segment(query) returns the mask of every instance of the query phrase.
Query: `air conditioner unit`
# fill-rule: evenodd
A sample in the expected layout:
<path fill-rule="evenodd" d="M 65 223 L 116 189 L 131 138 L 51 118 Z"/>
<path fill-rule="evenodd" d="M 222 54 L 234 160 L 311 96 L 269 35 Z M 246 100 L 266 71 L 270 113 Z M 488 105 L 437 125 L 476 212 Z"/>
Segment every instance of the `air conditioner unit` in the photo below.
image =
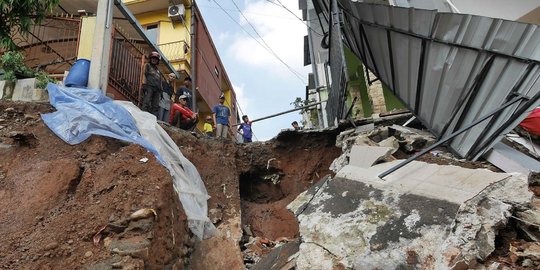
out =
<path fill-rule="evenodd" d="M 169 6 L 168 11 L 168 17 L 173 21 L 182 21 L 185 15 L 185 8 L 183 4 L 178 4 L 180 5 L 173 5 Z"/>

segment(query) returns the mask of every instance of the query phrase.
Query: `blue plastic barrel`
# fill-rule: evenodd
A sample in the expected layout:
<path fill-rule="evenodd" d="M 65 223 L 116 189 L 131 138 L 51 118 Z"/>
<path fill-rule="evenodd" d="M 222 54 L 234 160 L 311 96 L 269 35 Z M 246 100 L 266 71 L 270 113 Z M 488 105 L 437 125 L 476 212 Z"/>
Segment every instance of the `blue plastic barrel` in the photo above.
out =
<path fill-rule="evenodd" d="M 71 68 L 69 72 L 65 81 L 65 86 L 70 87 L 87 87 L 89 74 L 90 65 L 90 61 L 86 59 L 78 59 Z"/>

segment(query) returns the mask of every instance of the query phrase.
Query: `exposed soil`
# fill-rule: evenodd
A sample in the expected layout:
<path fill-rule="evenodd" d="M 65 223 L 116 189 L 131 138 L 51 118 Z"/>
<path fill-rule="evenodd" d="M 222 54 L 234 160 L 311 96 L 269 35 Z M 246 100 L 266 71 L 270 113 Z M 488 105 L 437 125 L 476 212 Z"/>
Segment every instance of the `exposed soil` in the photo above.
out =
<path fill-rule="evenodd" d="M 49 104 L 26 104 L 0 101 L 0 204 L 0 269 L 75 269 L 105 264 L 120 267 L 143 267 L 153 269 L 175 268 L 182 269 L 190 265 L 195 246 L 193 237 L 187 228 L 185 215 L 173 189 L 170 175 L 146 149 L 114 139 L 96 136 L 78 145 L 68 145 L 49 130 L 41 120 L 38 114 L 55 111 Z M 286 132 L 269 142 L 240 145 L 230 142 L 196 137 L 187 132 L 166 128 L 185 156 L 197 167 L 211 197 L 208 202 L 209 216 L 216 226 L 242 213 L 242 224 L 253 236 L 274 240 L 278 238 L 294 238 L 298 236 L 298 225 L 296 219 L 286 208 L 287 204 L 329 172 L 328 165 L 342 152 L 334 145 L 337 131 L 322 133 L 306 133 Z M 149 242 L 143 251 L 123 253 L 111 248 L 122 241 Z M 158 215 L 131 221 L 130 214 L 144 208 L 154 209 Z M 147 163 L 140 160 L 148 157 Z"/>
<path fill-rule="evenodd" d="M 171 178 L 166 170 L 144 149 L 135 145 L 129 145 L 117 140 L 96 136 L 78 145 L 70 146 L 59 139 L 43 123 L 37 113 L 53 111 L 49 105 L 5 103 L 0 104 L 1 120 L 0 137 L 3 143 L 0 152 L 0 269 L 74 269 L 93 264 L 112 256 L 104 245 L 103 239 L 114 241 L 131 238 L 135 235 L 142 235 L 152 241 L 147 250 L 128 263 L 138 265 L 142 259 L 147 267 L 160 268 L 176 264 L 182 265 L 189 252 L 190 237 L 185 224 L 185 215 L 173 191 Z M 136 221 L 127 221 L 130 214 L 141 208 L 153 208 L 157 213 L 157 218 L 149 218 Z M 94 245 L 94 237 L 103 227 L 98 244 Z M 150 159 L 145 163 L 138 160 L 145 157 Z"/>

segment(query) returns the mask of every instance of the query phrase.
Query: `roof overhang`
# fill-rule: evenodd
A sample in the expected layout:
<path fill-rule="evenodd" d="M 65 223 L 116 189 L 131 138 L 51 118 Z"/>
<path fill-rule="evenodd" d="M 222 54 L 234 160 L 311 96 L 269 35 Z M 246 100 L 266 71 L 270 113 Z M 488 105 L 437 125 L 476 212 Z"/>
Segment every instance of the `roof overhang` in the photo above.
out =
<path fill-rule="evenodd" d="M 469 126 L 495 110 L 496 114 L 451 140 L 448 146 L 457 154 L 468 159 L 476 160 L 525 118 L 532 109 L 540 105 L 540 26 L 467 14 L 441 13 L 434 10 L 395 7 L 354 2 L 349 0 L 338 0 L 343 16 L 343 41 L 416 116 L 433 133 L 442 139 Z M 502 106 L 517 97 L 522 97 L 519 102 L 507 107 Z"/>

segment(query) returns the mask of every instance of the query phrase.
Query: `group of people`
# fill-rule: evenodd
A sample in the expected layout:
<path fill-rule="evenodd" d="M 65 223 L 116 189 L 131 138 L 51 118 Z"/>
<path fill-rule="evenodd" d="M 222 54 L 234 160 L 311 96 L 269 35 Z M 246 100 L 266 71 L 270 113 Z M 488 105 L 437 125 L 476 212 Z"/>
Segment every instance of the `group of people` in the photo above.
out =
<path fill-rule="evenodd" d="M 160 54 L 156 52 L 152 52 L 149 56 L 149 61 L 144 68 L 143 95 L 142 110 L 146 111 L 155 115 L 157 119 L 166 122 L 181 129 L 193 131 L 199 119 L 198 113 L 194 112 L 193 95 L 191 90 L 192 84 L 192 80 L 189 76 L 184 79 L 183 84 L 179 89 L 175 91 L 174 82 L 177 79 L 174 73 L 168 74 L 163 81 L 163 76 L 158 67 L 161 58 Z M 226 138 L 230 127 L 231 110 L 225 104 L 225 96 L 222 92 L 219 98 L 219 103 L 212 108 L 212 116 L 206 116 L 203 128 L 204 133 L 210 137 L 214 137 L 214 130 L 216 138 Z M 247 115 L 242 116 L 243 123 L 239 125 L 238 131 L 242 136 L 244 142 L 252 142 L 252 136 L 251 123 Z"/>

